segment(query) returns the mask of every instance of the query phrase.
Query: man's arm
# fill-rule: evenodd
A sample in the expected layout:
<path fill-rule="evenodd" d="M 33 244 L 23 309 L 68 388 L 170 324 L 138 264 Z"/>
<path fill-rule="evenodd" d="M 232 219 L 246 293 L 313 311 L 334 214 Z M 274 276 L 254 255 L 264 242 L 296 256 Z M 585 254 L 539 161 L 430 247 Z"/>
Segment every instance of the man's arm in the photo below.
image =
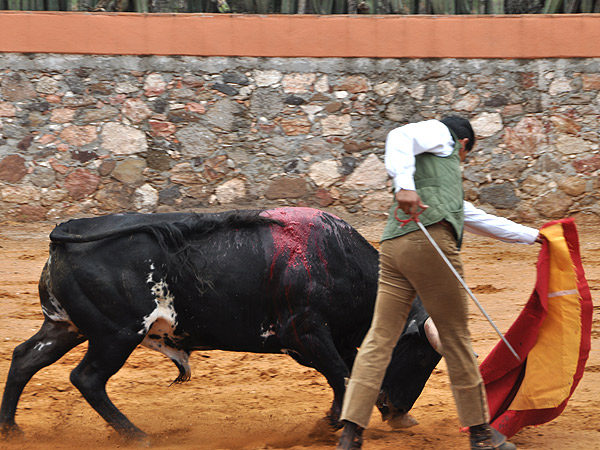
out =
<path fill-rule="evenodd" d="M 405 190 L 403 189 L 396 192 L 395 197 L 400 209 L 405 213 L 414 217 L 420 212 L 419 211 L 427 209 L 429 205 L 425 205 L 422 201 L 420 197 L 415 190 Z"/>
<path fill-rule="evenodd" d="M 505 218 L 492 215 L 480 209 L 475 208 L 471 203 L 464 201 L 464 211 L 465 221 L 464 219 L 465 230 L 476 234 L 494 238 L 505 242 L 531 244 L 535 242 L 541 242 L 538 230 L 517 223 Z"/>

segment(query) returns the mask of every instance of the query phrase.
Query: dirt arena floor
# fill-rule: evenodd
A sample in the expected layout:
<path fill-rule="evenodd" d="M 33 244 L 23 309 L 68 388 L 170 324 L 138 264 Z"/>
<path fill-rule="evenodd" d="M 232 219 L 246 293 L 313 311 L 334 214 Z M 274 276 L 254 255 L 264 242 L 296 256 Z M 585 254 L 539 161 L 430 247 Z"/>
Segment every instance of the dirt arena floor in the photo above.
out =
<path fill-rule="evenodd" d="M 319 425 L 332 400 L 332 393 L 323 376 L 313 370 L 299 365 L 286 355 L 263 355 L 214 351 L 194 353 L 191 358 L 192 378 L 190 382 L 169 386 L 179 371 L 164 355 L 139 347 L 120 371 L 109 381 L 108 392 L 114 402 L 137 426 L 149 433 L 154 449 L 260 449 L 321 450 L 334 448 L 340 432 L 334 433 Z M 39 372 L 26 387 L 17 411 L 17 421 L 25 434 L 22 438 L 0 442 L 0 450 L 59 449 L 65 450 L 131 448 L 137 447 L 122 441 L 88 405 L 69 381 L 69 374 L 84 354 L 87 344 L 82 344 L 54 365 Z M 31 336 L 43 322 L 37 295 L 38 278 L 47 256 L 48 236 L 53 224 L 4 224 L 0 228 L 0 391 L 4 386 L 13 348 Z M 502 331 L 508 329 L 532 293 L 539 246 L 507 244 L 471 235 L 466 237 L 463 253 L 467 283 Z M 409 429 L 394 430 L 381 420 L 377 411 L 365 435 L 364 450 L 405 449 L 468 449 L 468 437 L 460 432 L 443 359 L 434 371 L 412 413 L 420 423 Z M 600 449 L 600 316 L 595 316 L 592 349 L 584 376 L 563 414 L 550 423 L 522 430 L 512 439 L 520 449 L 581 450 Z M 577 220 L 586 277 L 596 300 L 595 313 L 600 307 L 597 300 L 600 289 L 600 237 L 598 226 Z M 482 361 L 499 339 L 474 305 L 471 309 L 474 348 Z M 369 240 L 376 241 L 380 233 L 376 228 L 356 226 Z"/>

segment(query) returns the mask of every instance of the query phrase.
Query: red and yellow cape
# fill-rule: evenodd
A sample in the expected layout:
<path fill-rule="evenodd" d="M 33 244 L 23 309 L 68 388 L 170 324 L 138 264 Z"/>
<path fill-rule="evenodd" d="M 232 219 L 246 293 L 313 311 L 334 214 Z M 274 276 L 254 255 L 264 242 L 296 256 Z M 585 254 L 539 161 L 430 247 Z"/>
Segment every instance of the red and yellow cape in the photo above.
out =
<path fill-rule="evenodd" d="M 487 392 L 492 426 L 509 438 L 525 426 L 545 423 L 555 418 L 562 412 L 583 375 L 590 348 L 593 304 L 581 262 L 577 231 L 573 219 L 565 219 L 546 223 L 539 232 L 545 237 L 537 263 L 537 278 L 535 288 L 527 304 L 505 336 L 523 360 L 518 362 L 505 345 L 500 341 L 480 366 Z"/>

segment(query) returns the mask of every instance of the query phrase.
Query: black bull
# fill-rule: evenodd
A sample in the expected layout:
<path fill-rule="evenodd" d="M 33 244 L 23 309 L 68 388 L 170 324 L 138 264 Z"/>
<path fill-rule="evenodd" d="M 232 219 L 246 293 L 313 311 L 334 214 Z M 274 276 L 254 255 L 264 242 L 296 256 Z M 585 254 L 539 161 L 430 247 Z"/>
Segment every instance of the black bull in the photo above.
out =
<path fill-rule="evenodd" d="M 143 439 L 145 435 L 112 404 L 105 391 L 107 380 L 119 370 L 139 343 L 166 354 L 180 370 L 176 383 L 190 379 L 189 355 L 192 351 L 216 349 L 260 353 L 287 353 L 299 363 L 322 372 L 335 393 L 328 420 L 337 427 L 346 381 L 358 348 L 370 325 L 376 293 L 379 253 L 353 227 L 331 214 L 307 208 L 286 208 L 264 211 L 237 211 L 207 214 L 174 213 L 164 214 L 123 214 L 67 221 L 52 230 L 49 258 L 40 277 L 39 290 L 44 321 L 40 331 L 15 349 L 0 410 L 0 424 L 3 434 L 20 431 L 14 420 L 20 394 L 33 375 L 40 369 L 55 362 L 71 349 L 88 339 L 88 352 L 69 377 L 92 407 L 122 435 Z M 407 412 L 418 397 L 440 357 L 425 338 L 424 325 L 427 315 L 417 298 L 389 366 L 378 405 L 385 419 Z"/>

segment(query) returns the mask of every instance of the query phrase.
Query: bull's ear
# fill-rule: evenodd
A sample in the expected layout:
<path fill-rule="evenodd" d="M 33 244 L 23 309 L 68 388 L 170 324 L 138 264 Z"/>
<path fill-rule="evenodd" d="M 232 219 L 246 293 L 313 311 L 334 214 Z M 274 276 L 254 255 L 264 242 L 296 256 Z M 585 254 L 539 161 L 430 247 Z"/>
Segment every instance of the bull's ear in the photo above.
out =
<path fill-rule="evenodd" d="M 430 316 L 424 323 L 424 327 L 425 333 L 429 342 L 436 352 L 443 356 L 443 350 L 441 341 L 439 335 L 438 330 Z"/>

